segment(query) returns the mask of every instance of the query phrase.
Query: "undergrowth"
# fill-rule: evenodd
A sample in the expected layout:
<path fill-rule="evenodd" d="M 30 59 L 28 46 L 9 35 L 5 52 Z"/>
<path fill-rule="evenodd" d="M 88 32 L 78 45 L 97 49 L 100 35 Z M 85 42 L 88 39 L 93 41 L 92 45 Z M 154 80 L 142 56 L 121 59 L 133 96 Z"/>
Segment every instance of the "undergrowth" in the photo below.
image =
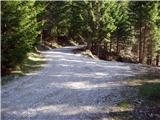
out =
<path fill-rule="evenodd" d="M 28 53 L 27 57 L 22 64 L 16 67 L 10 74 L 5 76 L 1 78 L 1 84 L 3 85 L 11 81 L 27 74 L 28 73 L 32 72 L 39 69 L 45 64 L 46 60 L 41 54 L 37 53 Z"/>

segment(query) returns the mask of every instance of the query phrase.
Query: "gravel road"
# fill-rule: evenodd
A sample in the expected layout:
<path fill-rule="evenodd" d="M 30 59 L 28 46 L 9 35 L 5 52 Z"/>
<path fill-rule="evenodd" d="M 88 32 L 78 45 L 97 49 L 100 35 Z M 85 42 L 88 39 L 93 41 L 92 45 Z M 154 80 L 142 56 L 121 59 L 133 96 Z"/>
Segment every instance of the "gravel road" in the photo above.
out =
<path fill-rule="evenodd" d="M 120 91 L 124 88 L 124 83 L 123 85 L 121 81 L 125 78 L 136 75 L 140 72 L 143 72 L 144 69 L 137 70 L 133 69 L 137 65 L 127 63 L 113 62 L 97 60 L 77 54 L 72 53 L 72 50 L 76 47 L 67 47 L 63 48 L 47 51 L 43 52 L 42 53 L 48 61 L 44 68 L 39 71 L 29 74 L 26 76 L 2 86 L 2 95 L 1 114 L 2 120 L 93 120 L 98 117 L 99 118 L 108 120 L 106 114 L 111 111 L 115 104 L 123 99 L 123 96 L 120 95 Z"/>

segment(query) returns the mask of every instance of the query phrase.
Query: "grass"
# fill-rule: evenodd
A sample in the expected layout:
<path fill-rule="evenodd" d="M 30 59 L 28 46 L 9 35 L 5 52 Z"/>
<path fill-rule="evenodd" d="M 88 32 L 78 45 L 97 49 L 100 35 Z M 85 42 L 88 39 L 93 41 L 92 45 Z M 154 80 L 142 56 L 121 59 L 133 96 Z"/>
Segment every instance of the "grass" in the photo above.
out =
<path fill-rule="evenodd" d="M 42 66 L 45 62 L 46 61 L 44 57 L 40 54 L 33 53 L 29 53 L 28 56 L 28 57 L 21 66 L 21 71 L 24 73 L 28 73 L 32 71 L 37 70 L 42 67 Z"/>
<path fill-rule="evenodd" d="M 130 101 L 124 101 L 120 103 L 117 105 L 117 106 L 121 108 L 126 109 L 132 108 L 132 105 L 128 102 Z"/>
<path fill-rule="evenodd" d="M 155 96 L 160 95 L 160 79 L 152 78 L 154 79 L 148 78 L 146 79 L 132 80 L 129 84 L 134 87 L 135 87 L 139 90 L 138 95 L 140 97 L 148 97 L 153 96 L 151 97 Z"/>
<path fill-rule="evenodd" d="M 118 120 L 124 120 L 122 119 L 131 120 L 137 119 L 139 120 L 144 117 L 146 113 L 146 116 L 147 116 L 151 114 L 154 114 L 152 115 L 159 113 L 158 111 L 158 107 L 160 107 L 160 79 L 159 77 L 150 75 L 150 77 L 147 76 L 147 75 L 141 78 L 133 79 L 127 81 L 127 86 L 128 86 L 126 90 L 125 90 L 121 92 L 126 94 L 124 96 L 123 94 L 121 95 L 125 98 L 123 102 L 118 103 L 116 107 L 120 108 L 119 112 L 113 115 L 113 119 L 114 118 Z M 149 118 L 145 117 L 144 119 L 148 119 Z M 132 119 L 129 119 L 129 115 L 130 117 Z M 148 111 L 148 113 L 145 112 Z M 140 112 L 142 111 L 143 113 Z M 154 109 L 154 113 L 153 111 Z M 139 116 L 140 114 L 141 116 Z M 138 118 L 140 117 L 140 119 Z"/>
<path fill-rule="evenodd" d="M 109 115 L 113 120 L 135 120 L 134 116 L 132 115 L 132 111 L 134 108 L 134 107 L 130 101 L 126 100 L 125 100 L 121 102 L 116 105 L 116 111 L 114 112 L 110 112 Z"/>
<path fill-rule="evenodd" d="M 152 96 L 158 94 L 160 94 L 160 83 L 156 83 L 158 84 L 147 84 L 140 87 L 139 92 L 139 96 Z"/>
<path fill-rule="evenodd" d="M 160 79 L 151 80 L 154 82 L 151 82 L 151 81 L 148 83 L 146 83 L 140 86 L 139 89 L 138 96 L 143 98 L 144 100 L 144 101 L 141 105 L 141 107 L 148 106 L 153 107 L 160 106 Z"/>
<path fill-rule="evenodd" d="M 28 73 L 32 72 L 36 70 L 38 70 L 45 64 L 46 60 L 41 54 L 35 53 L 28 53 L 27 57 L 22 64 L 16 67 L 14 71 L 11 72 L 11 74 L 4 77 L 2 77 L 1 84 L 3 85 L 22 76 L 24 76 Z"/>
<path fill-rule="evenodd" d="M 144 97 L 151 96 L 156 94 L 160 94 L 160 79 L 158 78 L 143 78 L 145 79 L 140 79 L 130 80 L 128 84 L 130 84 L 128 85 L 134 87 L 139 90 L 138 95 L 140 97 Z"/>

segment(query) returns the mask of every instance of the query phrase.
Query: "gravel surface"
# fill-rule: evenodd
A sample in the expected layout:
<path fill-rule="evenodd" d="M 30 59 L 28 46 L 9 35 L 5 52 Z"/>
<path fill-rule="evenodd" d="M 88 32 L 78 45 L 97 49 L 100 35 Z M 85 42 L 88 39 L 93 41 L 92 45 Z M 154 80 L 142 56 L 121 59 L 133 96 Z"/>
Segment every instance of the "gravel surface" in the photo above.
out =
<path fill-rule="evenodd" d="M 125 78 L 138 74 L 141 72 L 145 72 L 145 69 L 138 69 L 140 65 L 131 64 L 127 63 L 113 62 L 99 60 L 95 60 L 81 55 L 72 53 L 72 50 L 77 47 L 66 47 L 64 48 L 58 49 L 42 52 L 48 61 L 46 65 L 42 70 L 29 74 L 26 76 L 2 86 L 2 102 L 1 106 L 2 120 L 92 120 L 98 117 L 104 120 L 108 120 L 106 114 L 111 111 L 115 104 L 120 101 L 124 99 L 119 93 L 124 87 L 121 81 Z M 135 71 L 135 65 L 137 69 Z"/>

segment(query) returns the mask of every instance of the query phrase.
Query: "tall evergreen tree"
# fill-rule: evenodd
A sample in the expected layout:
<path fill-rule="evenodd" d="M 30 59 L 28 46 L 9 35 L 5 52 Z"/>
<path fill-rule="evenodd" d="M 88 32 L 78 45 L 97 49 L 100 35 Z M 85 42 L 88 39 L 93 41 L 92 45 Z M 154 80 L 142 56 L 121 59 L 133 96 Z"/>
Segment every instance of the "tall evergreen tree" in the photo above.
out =
<path fill-rule="evenodd" d="M 56 1 L 48 1 L 47 4 L 46 10 L 47 8 L 46 16 L 47 24 L 46 28 L 50 34 L 56 37 L 61 36 L 67 35 L 68 33 L 68 31 L 70 24 L 69 14 L 70 10 L 70 6 L 69 2 L 65 1 L 60 1 L 62 2 Z"/>
<path fill-rule="evenodd" d="M 131 26 L 130 28 L 131 23 L 129 22 L 128 9 L 128 2 L 116 2 L 115 4 L 115 8 L 113 9 L 112 16 L 115 20 L 115 23 L 114 23 L 116 27 L 116 28 L 112 34 L 112 39 L 113 37 L 115 44 L 116 42 L 116 52 L 119 53 L 120 51 L 120 44 L 124 45 L 122 46 L 127 46 L 128 44 L 128 47 L 131 43 L 130 36 L 131 38 Z"/>
<path fill-rule="evenodd" d="M 153 55 L 153 50 L 155 41 L 154 36 L 156 32 L 159 29 L 156 29 L 158 27 L 156 27 L 157 25 L 155 24 L 159 15 L 158 14 L 159 9 L 158 6 L 158 2 L 141 1 L 139 2 L 130 2 L 129 6 L 131 14 L 130 15 L 130 19 L 135 29 L 135 33 L 138 34 L 138 43 L 139 51 L 139 62 L 142 63 L 144 62 L 144 59 L 147 55 L 147 63 L 150 64 L 152 63 Z M 155 32 L 153 32 L 154 30 L 155 28 Z"/>
<path fill-rule="evenodd" d="M 37 6 L 35 6 L 35 1 L 23 1 L 25 2 L 19 1 L 4 1 L 0 2 L 2 3 L 2 20 L 2 43 L 1 41 L 2 47 L 1 46 L 2 52 L 2 71 L 3 71 L 2 75 L 8 72 L 13 69 L 16 65 L 21 63 L 24 59 L 26 56 L 27 52 L 28 52 L 34 49 L 34 47 L 37 43 L 38 42 L 37 38 L 41 26 L 42 25 L 37 22 L 37 14 L 39 14 L 42 10 L 42 8 L 40 8 Z"/>

